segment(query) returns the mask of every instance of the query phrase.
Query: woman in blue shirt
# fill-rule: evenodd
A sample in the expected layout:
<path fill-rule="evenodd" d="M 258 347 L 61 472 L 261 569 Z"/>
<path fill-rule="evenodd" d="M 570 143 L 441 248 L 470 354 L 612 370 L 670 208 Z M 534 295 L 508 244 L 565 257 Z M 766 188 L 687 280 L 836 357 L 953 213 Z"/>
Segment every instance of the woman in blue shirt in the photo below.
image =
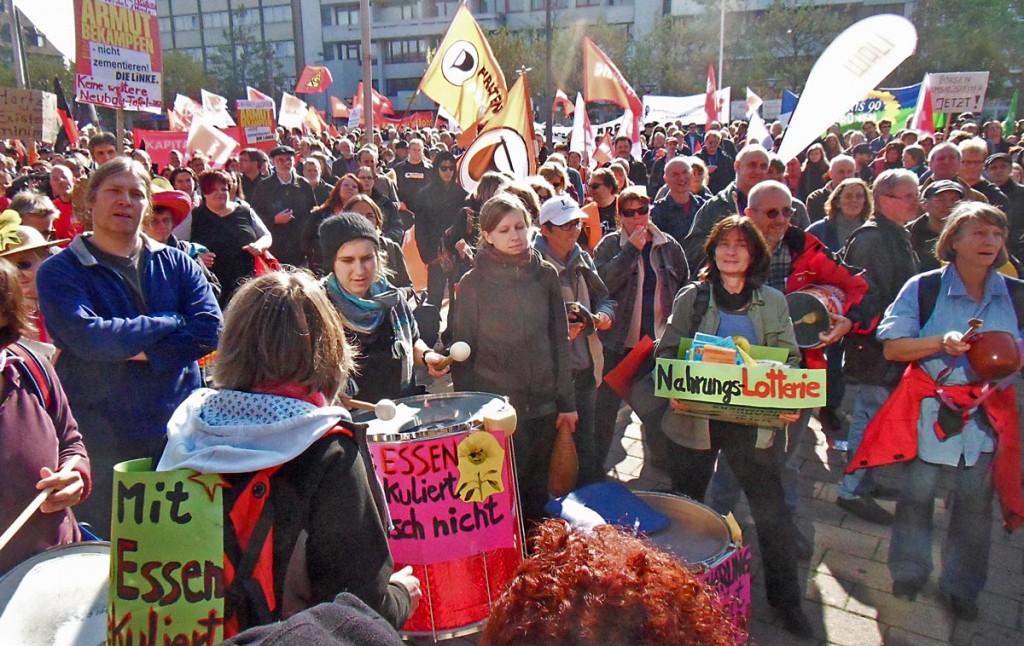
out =
<path fill-rule="evenodd" d="M 963 202 L 949 216 L 936 247 L 936 256 L 949 265 L 908 280 L 878 328 L 878 338 L 884 341 L 886 359 L 913 363 L 897 390 L 865 431 L 865 441 L 851 464 L 859 466 L 909 459 L 904 487 L 897 506 L 889 555 L 894 595 L 912 601 L 932 572 L 932 516 L 936 486 L 943 473 L 952 474 L 954 485 L 950 522 L 939 588 L 950 597 L 954 615 L 970 621 L 978 616 L 977 599 L 985 584 L 990 546 L 993 491 L 998 489 L 1008 529 L 1020 524 L 1022 511 L 1016 400 L 1012 389 L 987 384 L 971 368 L 965 356 L 971 345 L 962 333 L 971 318 L 983 319 L 982 331 L 1005 331 L 1020 339 L 1020 327 L 1011 298 L 1010 281 L 995 270 L 1006 261 L 1007 220 L 1002 211 L 979 202 Z M 941 276 L 933 312 L 921 313 L 921 285 L 933 282 L 936 274 Z M 1010 469 L 999 470 L 1002 459 L 1015 462 Z"/>

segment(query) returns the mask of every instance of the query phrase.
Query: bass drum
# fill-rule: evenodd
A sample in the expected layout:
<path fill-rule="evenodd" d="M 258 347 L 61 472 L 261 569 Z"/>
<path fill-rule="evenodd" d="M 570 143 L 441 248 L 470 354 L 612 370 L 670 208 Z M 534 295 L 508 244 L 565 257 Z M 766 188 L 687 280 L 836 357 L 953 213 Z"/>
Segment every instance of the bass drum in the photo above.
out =
<path fill-rule="evenodd" d="M 86 542 L 56 547 L 24 561 L 0 578 L 0 642 L 7 646 L 100 646 L 106 643 L 108 588 L 110 569 L 110 544 L 106 542 Z"/>

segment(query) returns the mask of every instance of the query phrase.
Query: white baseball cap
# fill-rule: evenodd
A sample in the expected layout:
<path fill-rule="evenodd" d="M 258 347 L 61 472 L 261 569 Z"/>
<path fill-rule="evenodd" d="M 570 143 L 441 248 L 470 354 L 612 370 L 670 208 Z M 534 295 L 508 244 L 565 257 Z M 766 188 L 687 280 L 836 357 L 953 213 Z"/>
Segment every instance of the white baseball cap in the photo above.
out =
<path fill-rule="evenodd" d="M 586 219 L 587 215 L 581 210 L 577 202 L 566 195 L 559 195 L 549 199 L 541 206 L 539 214 L 539 223 L 542 224 L 562 225 L 577 219 Z"/>

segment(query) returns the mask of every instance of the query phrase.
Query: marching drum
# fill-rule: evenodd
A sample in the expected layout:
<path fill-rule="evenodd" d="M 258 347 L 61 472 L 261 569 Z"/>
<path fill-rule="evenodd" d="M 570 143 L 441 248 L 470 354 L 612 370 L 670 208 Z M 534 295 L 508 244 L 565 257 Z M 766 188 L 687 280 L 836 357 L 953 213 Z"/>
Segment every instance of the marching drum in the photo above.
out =
<path fill-rule="evenodd" d="M 396 399 L 397 415 L 388 421 L 375 418 L 371 411 L 353 412 L 353 420 L 369 424 L 367 437 L 377 476 L 383 486 L 393 526 L 388 538 L 397 569 L 411 564 L 424 592 L 419 606 L 402 628 L 406 636 L 431 638 L 436 641 L 470 634 L 481 630 L 493 606 L 523 559 L 524 547 L 510 435 L 515 429 L 515 410 L 503 399 L 490 394 L 465 392 Z"/>
<path fill-rule="evenodd" d="M 715 589 L 724 608 L 738 627 L 746 626 L 749 620 L 751 599 L 751 551 L 749 547 L 739 547 L 733 542 L 729 528 L 723 517 L 707 506 L 677 495 L 648 492 L 633 492 L 643 501 L 672 520 L 669 528 L 648 535 L 652 543 L 679 559 L 706 585 Z"/>
<path fill-rule="evenodd" d="M 0 642 L 12 646 L 100 646 L 106 643 L 108 587 L 110 571 L 110 544 L 106 542 L 86 542 L 56 547 L 24 561 L 0 578 Z"/>
<path fill-rule="evenodd" d="M 830 315 L 843 315 L 846 298 L 845 293 L 838 288 L 830 285 L 809 285 L 785 296 L 793 324 L 798 347 L 804 349 L 820 347 L 821 343 L 819 336 L 820 332 L 826 332 L 832 328 Z"/>

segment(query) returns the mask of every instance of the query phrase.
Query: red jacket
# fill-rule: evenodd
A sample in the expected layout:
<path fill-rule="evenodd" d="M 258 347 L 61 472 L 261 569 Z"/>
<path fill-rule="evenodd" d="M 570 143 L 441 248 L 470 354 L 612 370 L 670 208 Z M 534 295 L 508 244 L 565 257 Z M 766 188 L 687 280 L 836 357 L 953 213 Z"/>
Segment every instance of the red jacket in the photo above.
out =
<path fill-rule="evenodd" d="M 791 270 L 787 280 L 785 292 L 789 294 L 809 285 L 830 285 L 840 288 L 846 296 L 843 315 L 862 300 L 868 289 L 867 280 L 859 273 L 854 273 L 852 269 L 839 261 L 819 239 L 792 225 L 784 235 L 783 242 L 789 248 L 792 259 Z M 803 350 L 806 368 L 821 369 L 826 367 L 823 348 Z"/>
<path fill-rule="evenodd" d="M 921 400 L 937 395 L 938 386 L 931 376 L 913 362 L 907 369 L 899 385 L 867 426 L 862 443 L 846 468 L 846 472 L 850 473 L 858 469 L 913 460 L 917 454 L 917 431 Z M 1024 524 L 1024 497 L 1020 467 L 1021 449 L 1019 430 L 1019 412 L 1017 407 L 1015 389 L 1011 386 L 991 393 L 981 403 L 996 434 L 996 450 L 993 463 L 993 478 L 1003 515 L 1003 523 L 1008 532 Z M 958 406 L 966 408 L 982 396 L 983 383 L 963 386 L 943 386 L 942 391 Z M 945 436 L 936 425 L 936 435 L 941 438 Z"/>

